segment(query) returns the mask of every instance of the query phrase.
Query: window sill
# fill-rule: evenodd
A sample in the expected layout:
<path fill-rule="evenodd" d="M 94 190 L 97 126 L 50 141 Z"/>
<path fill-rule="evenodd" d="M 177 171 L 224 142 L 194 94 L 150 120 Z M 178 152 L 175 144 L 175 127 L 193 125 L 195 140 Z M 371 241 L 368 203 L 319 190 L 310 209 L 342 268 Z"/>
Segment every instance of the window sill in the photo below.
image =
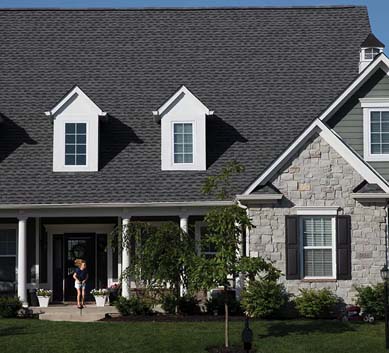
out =
<path fill-rule="evenodd" d="M 331 282 L 329 283 L 337 282 L 337 279 L 333 278 L 314 278 L 308 279 L 310 278 L 305 278 L 301 280 L 301 282 L 312 283 L 320 283 Z"/>

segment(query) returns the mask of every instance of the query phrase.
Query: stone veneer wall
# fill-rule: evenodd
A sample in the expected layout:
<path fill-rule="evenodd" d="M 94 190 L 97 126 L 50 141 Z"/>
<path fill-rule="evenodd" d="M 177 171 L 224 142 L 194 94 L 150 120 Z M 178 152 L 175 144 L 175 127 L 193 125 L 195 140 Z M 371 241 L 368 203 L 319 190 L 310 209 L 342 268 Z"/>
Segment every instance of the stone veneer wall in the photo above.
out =
<path fill-rule="evenodd" d="M 317 135 L 301 150 L 296 155 L 291 163 L 271 182 L 284 196 L 283 200 L 277 204 L 260 207 L 250 208 L 249 212 L 256 227 L 250 233 L 249 247 L 251 256 L 263 256 L 274 261 L 279 269 L 285 272 L 285 215 L 294 214 L 292 206 L 340 206 L 340 214 L 351 215 L 352 261 L 352 280 L 318 282 L 299 280 L 286 280 L 282 278 L 289 292 L 297 294 L 299 288 L 329 288 L 333 290 L 347 302 L 352 302 L 355 295 L 353 285 L 373 284 L 380 280 L 380 270 L 384 262 L 385 254 L 385 209 L 383 204 L 362 204 L 351 198 L 350 194 L 355 187 L 363 181 L 362 177 L 334 150 L 327 143 L 324 139 Z"/>

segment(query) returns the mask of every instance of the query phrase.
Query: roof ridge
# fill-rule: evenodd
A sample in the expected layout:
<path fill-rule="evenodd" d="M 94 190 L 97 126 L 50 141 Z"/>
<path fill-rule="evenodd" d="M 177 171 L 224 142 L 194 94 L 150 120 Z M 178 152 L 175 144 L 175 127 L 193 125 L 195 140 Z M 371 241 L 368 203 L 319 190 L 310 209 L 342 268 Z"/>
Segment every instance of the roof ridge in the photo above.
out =
<path fill-rule="evenodd" d="M 304 5 L 300 6 L 231 6 L 209 7 L 144 7 L 112 8 L 107 7 L 85 8 L 72 8 L 50 7 L 39 8 L 41 7 L 32 8 L 26 7 L 17 8 L 12 7 L 8 8 L 0 8 L 0 11 L 191 11 L 214 10 L 276 10 L 291 9 L 289 10 L 298 9 L 336 9 L 359 8 L 367 8 L 366 5 Z"/>

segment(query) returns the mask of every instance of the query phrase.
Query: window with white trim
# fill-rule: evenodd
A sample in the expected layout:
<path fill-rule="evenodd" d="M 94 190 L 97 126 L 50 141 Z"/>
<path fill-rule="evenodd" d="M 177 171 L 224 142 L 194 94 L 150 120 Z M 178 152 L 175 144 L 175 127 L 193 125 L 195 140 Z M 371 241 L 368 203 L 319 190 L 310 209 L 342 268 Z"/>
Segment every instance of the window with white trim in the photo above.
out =
<path fill-rule="evenodd" d="M 335 217 L 329 216 L 303 216 L 300 218 L 301 232 L 302 255 L 301 257 L 302 261 L 303 277 L 308 278 L 335 278 L 336 272 L 335 257 Z"/>
<path fill-rule="evenodd" d="M 360 100 L 363 111 L 363 135 L 364 157 L 365 161 L 389 161 L 389 98 L 361 98 Z"/>
<path fill-rule="evenodd" d="M 173 144 L 174 142 L 173 151 L 174 157 L 173 159 L 175 164 L 188 163 L 193 163 L 193 123 L 173 123 Z"/>
<path fill-rule="evenodd" d="M 75 165 L 80 166 L 85 166 L 87 163 L 87 123 L 65 123 L 65 166 L 73 166 Z"/>
<path fill-rule="evenodd" d="M 15 288 L 16 276 L 17 252 L 17 232 L 16 228 L 2 228 L 0 231 L 0 292 L 6 293 L 10 293 L 14 292 Z"/>
<path fill-rule="evenodd" d="M 370 111 L 370 154 L 375 155 L 380 155 L 389 154 L 389 111 Z"/>
<path fill-rule="evenodd" d="M 195 234 L 196 242 L 197 254 L 200 255 L 202 254 L 206 256 L 204 257 L 210 258 L 215 256 L 216 254 L 216 248 L 214 244 L 208 241 L 207 240 L 207 227 L 205 223 L 206 222 L 196 222 L 195 227 Z"/>

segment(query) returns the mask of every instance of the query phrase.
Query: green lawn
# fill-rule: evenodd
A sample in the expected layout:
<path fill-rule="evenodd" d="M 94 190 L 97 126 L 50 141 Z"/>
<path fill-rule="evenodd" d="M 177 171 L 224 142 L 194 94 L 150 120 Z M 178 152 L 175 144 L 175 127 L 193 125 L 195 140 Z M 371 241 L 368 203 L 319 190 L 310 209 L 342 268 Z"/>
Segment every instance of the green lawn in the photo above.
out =
<path fill-rule="evenodd" d="M 53 352 L 126 352 L 147 353 L 151 352 L 162 353 L 190 353 L 205 352 L 205 348 L 210 345 L 223 344 L 223 322 L 177 323 L 130 322 L 126 323 L 89 323 L 51 322 L 23 319 L 0 319 L 0 345 L 2 353 L 12 352 L 32 352 L 36 353 Z M 385 352 L 384 345 L 384 325 L 380 323 L 372 325 L 361 323 L 342 324 L 338 322 L 310 321 L 255 321 L 252 325 L 257 352 L 281 353 L 288 352 L 298 353 L 302 352 L 313 353 L 329 352 L 333 353 L 360 352 L 366 353 L 375 352 Z M 244 323 L 236 322 L 231 322 L 231 340 L 233 344 L 240 344 L 240 334 Z"/>

